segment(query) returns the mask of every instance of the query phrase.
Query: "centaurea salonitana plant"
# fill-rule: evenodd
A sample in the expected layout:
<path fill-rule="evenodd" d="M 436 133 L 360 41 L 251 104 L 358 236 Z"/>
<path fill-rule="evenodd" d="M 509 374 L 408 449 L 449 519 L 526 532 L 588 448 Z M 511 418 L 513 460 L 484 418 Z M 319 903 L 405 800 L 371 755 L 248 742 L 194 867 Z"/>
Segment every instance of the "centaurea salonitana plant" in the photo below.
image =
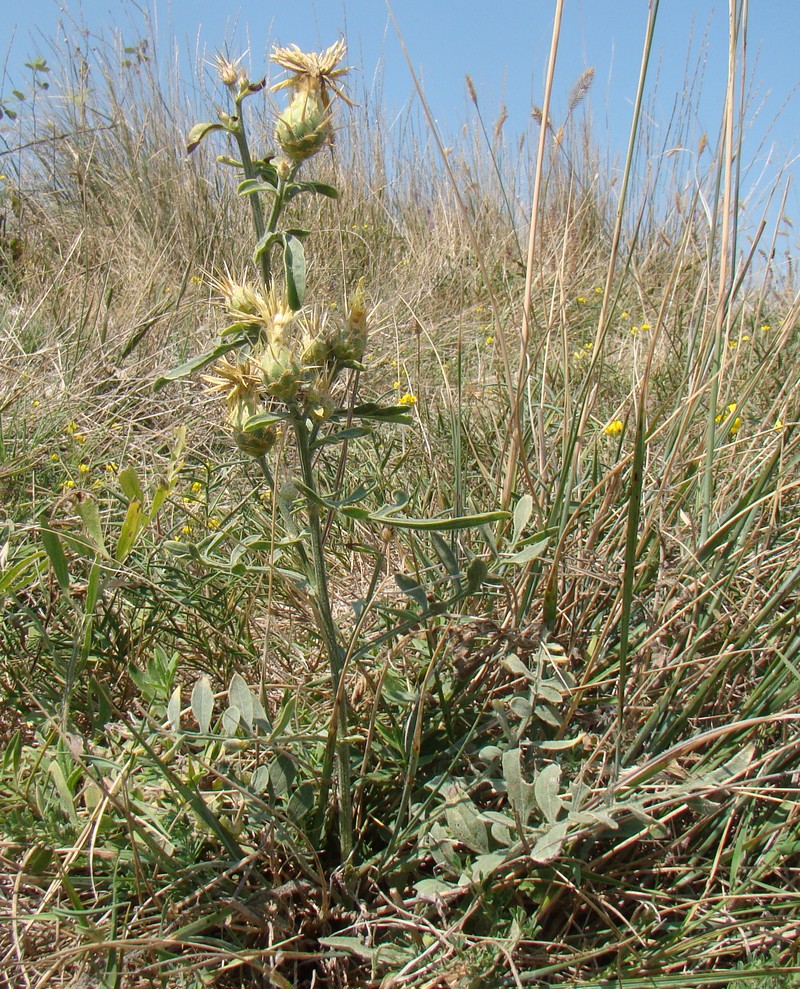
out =
<path fill-rule="evenodd" d="M 361 362 L 367 346 L 368 324 L 362 283 L 353 291 L 346 316 L 305 312 L 306 274 L 304 242 L 309 232 L 280 227 L 285 206 L 304 192 L 337 198 L 336 188 L 316 181 L 298 181 L 298 171 L 332 140 L 335 100 L 349 103 L 338 82 L 348 70 L 341 65 L 347 53 L 342 40 L 321 53 L 305 53 L 296 47 L 275 49 L 271 58 L 290 74 L 272 90 L 290 89 L 290 104 L 279 114 L 274 134 L 277 150 L 257 159 L 251 152 L 243 111 L 245 99 L 265 89 L 265 80 L 253 82 L 237 64 L 219 56 L 215 65 L 232 101 L 231 111 L 218 113 L 219 121 L 200 123 L 191 130 L 187 144 L 190 153 L 212 132 L 226 132 L 235 143 L 240 157 L 219 159 L 241 172 L 238 194 L 250 200 L 256 242 L 253 255 L 258 277 L 237 279 L 228 274 L 213 280 L 229 322 L 215 348 L 161 378 L 159 385 L 212 364 L 203 378 L 209 390 L 226 398 L 228 425 L 240 450 L 257 460 L 270 487 L 275 484 L 269 458 L 281 427 L 293 438 L 301 476 L 296 488 L 305 496 L 307 521 L 305 545 L 300 553 L 319 631 L 329 662 L 334 703 L 320 785 L 316 824 L 318 840 L 322 838 L 335 763 L 338 767 L 338 817 L 342 860 L 350 858 L 353 844 L 346 697 L 342 689 L 345 655 L 332 614 L 322 528 L 323 499 L 319 492 L 314 462 L 324 434 L 325 443 L 335 442 L 341 420 L 376 418 L 404 422 L 403 409 L 337 409 L 337 381 L 350 370 L 365 370 Z"/>
<path fill-rule="evenodd" d="M 242 108 L 245 99 L 264 89 L 266 81 L 252 82 L 238 66 L 220 57 L 216 66 L 233 102 L 232 113 L 220 112 L 219 121 L 197 124 L 187 141 L 190 153 L 211 132 L 226 132 L 238 146 L 239 159 L 219 159 L 242 173 L 237 192 L 250 200 L 256 242 L 252 259 L 257 273 L 236 279 L 227 272 L 213 281 L 229 322 L 213 348 L 160 378 L 156 386 L 208 367 L 203 379 L 210 391 L 225 398 L 228 424 L 239 450 L 257 460 L 268 486 L 274 491 L 278 432 L 285 432 L 293 455 L 281 462 L 301 475 L 286 486 L 304 499 L 305 524 L 299 532 L 286 505 L 287 525 L 297 535 L 293 541 L 329 667 L 333 700 L 320 772 L 312 837 L 320 848 L 325 842 L 334 777 L 341 863 L 353 866 L 359 852 L 354 847 L 351 748 L 348 726 L 350 716 L 345 685 L 347 666 L 360 651 L 360 622 L 346 644 L 333 616 L 325 550 L 328 519 L 335 513 L 375 524 L 378 530 L 395 527 L 424 530 L 470 528 L 508 517 L 507 511 L 487 512 L 444 520 L 412 519 L 398 515 L 404 500 L 371 512 L 359 504 L 371 491 L 369 484 L 347 494 L 338 489 L 321 491 L 317 463 L 337 443 L 341 451 L 337 478 L 344 477 L 349 440 L 369 432 L 373 423 L 410 423 L 415 397 L 410 392 L 388 407 L 372 402 L 353 406 L 356 386 L 341 388 L 344 378 L 367 370 L 362 361 L 368 344 L 369 321 L 362 278 L 352 292 L 344 313 L 307 308 L 305 246 L 310 231 L 280 226 L 285 207 L 304 192 L 337 199 L 335 187 L 297 175 L 332 139 L 336 101 L 349 102 L 340 87 L 346 48 L 340 41 L 321 53 L 304 53 L 297 48 L 275 48 L 273 60 L 290 74 L 271 89 L 291 91 L 289 104 L 278 116 L 274 134 L 277 150 L 257 159 L 251 154 Z M 460 594 L 472 593 L 483 578 L 484 563 L 474 560 Z"/>

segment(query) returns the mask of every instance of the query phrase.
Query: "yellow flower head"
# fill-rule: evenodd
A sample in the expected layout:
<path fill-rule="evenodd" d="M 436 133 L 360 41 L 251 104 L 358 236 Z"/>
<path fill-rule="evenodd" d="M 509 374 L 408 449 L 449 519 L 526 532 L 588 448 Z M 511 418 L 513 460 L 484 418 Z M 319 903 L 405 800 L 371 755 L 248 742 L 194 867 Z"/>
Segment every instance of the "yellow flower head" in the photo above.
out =
<path fill-rule="evenodd" d="M 353 105 L 336 81 L 349 71 L 348 67 L 341 67 L 339 63 L 347 56 L 347 46 L 341 38 L 322 53 L 304 53 L 296 44 L 286 48 L 274 47 L 271 60 L 291 73 L 289 77 L 271 88 L 273 92 L 290 87 L 294 92 L 303 94 L 312 93 L 319 96 L 325 110 L 330 104 L 329 88 L 348 105 Z"/>
<path fill-rule="evenodd" d="M 604 427 L 603 432 L 605 436 L 614 437 L 619 435 L 623 432 L 624 425 L 622 421 L 617 419 L 612 420 Z"/>
<path fill-rule="evenodd" d="M 411 407 L 417 404 L 417 397 L 410 393 L 406 393 L 398 399 L 398 405 L 409 407 Z"/>
<path fill-rule="evenodd" d="M 262 378 L 255 366 L 249 363 L 241 364 L 229 362 L 224 356 L 213 367 L 214 374 L 201 376 L 211 392 L 224 395 L 230 410 L 240 403 L 254 406 L 258 399 Z"/>
<path fill-rule="evenodd" d="M 239 322 L 250 323 L 261 328 L 269 344 L 273 345 L 285 343 L 295 314 L 274 291 L 260 289 L 244 279 L 237 281 L 227 272 L 220 277 L 211 279 L 211 284 L 223 297 L 230 317 Z"/>
<path fill-rule="evenodd" d="M 716 416 L 715 421 L 719 425 L 723 420 L 732 416 L 736 413 L 737 407 L 737 403 L 729 403 L 726 407 L 725 412 Z M 731 437 L 736 436 L 742 425 L 742 419 L 737 414 L 730 424 L 729 431 Z"/>

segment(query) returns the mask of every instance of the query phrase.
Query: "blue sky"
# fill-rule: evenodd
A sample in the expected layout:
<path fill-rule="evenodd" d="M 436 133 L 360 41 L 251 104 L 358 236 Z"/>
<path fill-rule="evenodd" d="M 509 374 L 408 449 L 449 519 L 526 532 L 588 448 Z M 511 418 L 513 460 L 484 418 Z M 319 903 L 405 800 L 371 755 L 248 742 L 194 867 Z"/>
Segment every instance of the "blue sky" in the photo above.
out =
<path fill-rule="evenodd" d="M 414 95 L 410 76 L 383 0 L 300 0 L 280 4 L 262 0 L 224 3 L 195 0 L 61 0 L 6 0 L 0 33 L 0 64 L 7 66 L 3 94 L 24 82 L 23 61 L 40 53 L 46 55 L 60 19 L 68 18 L 98 34 L 120 29 L 127 44 L 143 37 L 146 11 L 165 52 L 177 45 L 187 71 L 195 56 L 213 54 L 226 40 L 231 55 L 249 50 L 254 73 L 263 70 L 270 45 L 295 43 L 312 49 L 326 46 L 343 33 L 350 46 L 349 62 L 361 69 L 356 91 L 368 92 L 379 83 L 380 95 L 390 114 L 401 110 Z M 546 0 L 393 0 L 393 9 L 433 113 L 448 140 L 469 115 L 464 77 L 471 74 L 487 119 L 493 120 L 501 103 L 508 107 L 507 135 L 526 129 L 532 104 L 541 103 L 555 1 Z M 586 66 L 594 66 L 597 72 L 589 103 L 599 135 L 619 154 L 625 148 L 647 14 L 647 0 L 566 0 L 556 77 L 554 117 L 557 121 L 573 82 Z M 800 150 L 800 102 L 797 45 L 800 34 L 800 4 L 795 0 L 750 0 L 748 60 L 752 98 L 749 117 L 753 120 L 743 158 L 752 164 L 744 189 L 761 188 L 788 162 L 794 175 L 799 171 L 793 161 Z M 713 142 L 718 131 L 725 85 L 728 4 L 723 0 L 661 0 L 651 80 L 658 85 L 653 114 L 656 127 L 663 127 L 685 85 L 686 67 L 702 66 L 703 91 L 692 91 L 695 137 L 706 130 Z M 786 211 L 791 217 L 799 197 L 791 193 Z"/>

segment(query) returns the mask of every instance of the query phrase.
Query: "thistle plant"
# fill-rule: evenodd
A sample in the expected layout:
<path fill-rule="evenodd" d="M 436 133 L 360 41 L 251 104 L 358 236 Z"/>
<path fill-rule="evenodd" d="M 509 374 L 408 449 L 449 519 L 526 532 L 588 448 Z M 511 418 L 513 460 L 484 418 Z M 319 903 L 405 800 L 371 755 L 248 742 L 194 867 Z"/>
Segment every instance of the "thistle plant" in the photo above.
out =
<path fill-rule="evenodd" d="M 338 766 L 338 813 L 342 859 L 346 861 L 352 853 L 352 821 L 346 697 L 341 688 L 345 656 L 332 613 L 322 529 L 321 498 L 316 480 L 314 459 L 323 427 L 330 443 L 342 419 L 360 411 L 337 409 L 336 384 L 345 372 L 361 371 L 368 333 L 363 284 L 357 286 L 344 319 L 303 312 L 306 289 L 305 230 L 280 227 L 285 207 L 303 192 L 337 199 L 337 190 L 325 183 L 298 180 L 298 171 L 333 140 L 334 100 L 351 103 L 337 82 L 348 70 L 341 65 L 347 51 L 341 40 L 322 53 L 303 53 L 298 47 L 275 48 L 271 59 L 289 73 L 272 91 L 290 90 L 290 103 L 278 116 L 274 134 L 277 150 L 255 159 L 251 151 L 243 110 L 245 100 L 264 89 L 266 80 L 252 81 L 238 65 L 220 56 L 215 64 L 232 102 L 231 112 L 219 112 L 219 121 L 200 123 L 191 130 L 186 147 L 191 153 L 205 137 L 218 130 L 228 133 L 238 149 L 239 158 L 220 157 L 220 161 L 240 171 L 239 195 L 249 198 L 256 241 L 252 259 L 260 278 L 234 278 L 227 274 L 213 281 L 230 320 L 216 347 L 161 379 L 160 383 L 212 364 L 203 379 L 209 390 L 225 397 L 228 423 L 239 449 L 257 461 L 270 488 L 275 484 L 269 458 L 281 429 L 293 440 L 302 480 L 295 483 L 306 499 L 307 527 L 300 555 L 318 629 L 330 669 L 332 695 L 335 699 L 322 771 L 316 830 L 322 837 L 334 766 Z M 403 419 L 400 410 L 361 409 L 362 414 L 388 413 L 388 418 Z"/>
<path fill-rule="evenodd" d="M 215 65 L 234 105 L 215 122 L 198 123 L 190 132 L 187 149 L 191 152 L 212 132 L 226 132 L 238 148 L 239 158 L 222 157 L 218 160 L 240 172 L 239 195 L 250 200 L 254 231 L 253 274 L 236 279 L 228 272 L 212 280 L 229 323 L 213 348 L 160 378 L 156 387 L 201 369 L 205 388 L 225 399 L 228 426 L 240 451 L 256 460 L 266 483 L 274 491 L 277 464 L 301 474 L 284 485 L 304 499 L 305 524 L 298 530 L 292 508 L 279 498 L 287 529 L 296 534 L 295 546 L 330 673 L 332 705 L 321 769 L 312 838 L 323 843 L 328 830 L 330 796 L 334 786 L 342 863 L 354 862 L 351 745 L 348 739 L 349 712 L 345 680 L 348 665 L 359 655 L 358 628 L 346 643 L 333 617 L 324 532 L 332 512 L 374 523 L 378 531 L 387 527 L 463 529 L 508 516 L 501 511 L 439 521 L 415 520 L 399 515 L 406 498 L 372 512 L 358 504 L 370 493 L 367 485 L 352 493 L 320 490 L 318 460 L 337 443 L 343 451 L 336 476 L 343 477 L 349 441 L 370 431 L 375 423 L 410 423 L 411 395 L 394 405 L 354 404 L 356 384 L 367 368 L 363 361 L 370 333 L 363 277 L 353 288 L 344 314 L 306 306 L 306 243 L 311 231 L 281 225 L 286 207 L 304 192 L 337 199 L 335 187 L 298 176 L 332 140 L 337 103 L 350 104 L 340 85 L 346 48 L 341 40 L 322 53 L 304 53 L 296 47 L 275 49 L 271 58 L 289 73 L 272 91 L 289 90 L 289 104 L 278 113 L 274 134 L 276 150 L 258 159 L 251 151 L 243 111 L 244 100 L 265 89 L 265 80 L 254 82 L 235 64 L 220 56 Z M 474 566 L 467 585 L 474 591 L 481 578 Z M 275 445 L 281 432 L 288 442 Z M 354 387 L 342 386 L 350 375 Z"/>

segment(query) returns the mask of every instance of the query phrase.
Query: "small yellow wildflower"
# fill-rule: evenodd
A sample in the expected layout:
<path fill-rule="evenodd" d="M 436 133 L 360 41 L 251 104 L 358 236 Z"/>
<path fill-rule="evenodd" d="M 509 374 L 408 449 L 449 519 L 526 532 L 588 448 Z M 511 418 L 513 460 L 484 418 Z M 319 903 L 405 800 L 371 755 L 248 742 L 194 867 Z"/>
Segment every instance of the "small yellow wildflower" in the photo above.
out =
<path fill-rule="evenodd" d="M 647 322 L 643 322 L 640 327 L 641 332 L 646 332 L 650 330 L 651 329 L 651 325 Z"/>
<path fill-rule="evenodd" d="M 84 434 L 80 432 L 76 432 L 71 436 L 77 443 L 81 444 L 86 442 L 86 438 Z"/>
<path fill-rule="evenodd" d="M 181 529 L 181 533 L 184 535 L 189 535 L 193 532 L 193 528 L 190 524 L 185 524 Z"/>
<path fill-rule="evenodd" d="M 717 424 L 721 423 L 724 419 L 734 415 L 737 409 L 737 403 L 731 403 L 727 405 L 725 413 L 722 413 L 716 416 L 715 421 Z M 731 437 L 736 436 L 742 425 L 742 421 L 740 416 L 736 415 L 731 423 L 729 431 Z"/>
<path fill-rule="evenodd" d="M 594 290 L 594 294 L 602 296 L 604 291 L 602 287 L 600 286 L 595 286 Z"/>
<path fill-rule="evenodd" d="M 207 528 L 214 530 L 218 530 L 221 524 L 220 519 L 216 517 L 210 517 L 207 522 Z"/>
<path fill-rule="evenodd" d="M 486 346 L 491 346 L 494 342 L 494 336 L 492 335 L 487 335 L 486 340 L 485 339 Z"/>
<path fill-rule="evenodd" d="M 576 300 L 578 304 L 582 305 L 586 303 L 586 298 L 583 296 L 578 296 Z"/>
<path fill-rule="evenodd" d="M 396 390 L 400 388 L 401 386 L 401 381 L 399 380 L 394 380 L 392 384 L 392 388 Z"/>
<path fill-rule="evenodd" d="M 410 393 L 406 393 L 398 399 L 398 404 L 402 406 L 411 407 L 417 404 L 417 397 Z"/>
<path fill-rule="evenodd" d="M 775 421 L 773 428 L 775 430 L 782 430 L 784 425 L 781 419 L 778 417 Z"/>
<path fill-rule="evenodd" d="M 57 453 L 53 453 L 52 455 L 51 453 L 50 459 L 53 463 L 57 463 L 59 460 L 59 456 Z"/>
<path fill-rule="evenodd" d="M 90 466 L 85 463 L 81 463 L 78 468 L 79 472 L 84 475 L 88 474 L 90 471 Z"/>
<path fill-rule="evenodd" d="M 623 311 L 620 317 L 622 320 L 626 320 L 630 318 L 630 315 L 628 311 Z"/>
<path fill-rule="evenodd" d="M 40 400 L 36 399 L 32 400 L 32 405 L 34 408 L 38 408 L 41 404 Z"/>
<path fill-rule="evenodd" d="M 114 462 L 108 462 L 105 466 L 106 473 L 115 475 L 118 471 L 118 465 Z"/>
<path fill-rule="evenodd" d="M 77 424 L 73 421 L 69 421 L 64 430 L 66 434 L 71 435 L 75 434 L 78 429 Z"/>
<path fill-rule="evenodd" d="M 614 419 L 605 426 L 603 430 L 604 435 L 612 437 L 619 436 L 622 432 L 624 427 L 622 420 Z"/>
<path fill-rule="evenodd" d="M 771 328 L 771 325 L 767 323 L 763 323 L 760 328 L 762 332 L 769 332 Z"/>
<path fill-rule="evenodd" d="M 75 484 L 74 480 L 70 479 L 63 483 L 62 488 L 66 490 L 71 490 L 75 488 Z"/>
<path fill-rule="evenodd" d="M 639 333 L 641 328 L 637 325 L 635 325 L 630 327 L 630 331 L 629 331 L 631 335 L 635 335 Z"/>
<path fill-rule="evenodd" d="M 191 492 L 194 494 L 200 493 L 202 490 L 202 483 L 198 481 L 194 481 L 191 486 Z"/>

